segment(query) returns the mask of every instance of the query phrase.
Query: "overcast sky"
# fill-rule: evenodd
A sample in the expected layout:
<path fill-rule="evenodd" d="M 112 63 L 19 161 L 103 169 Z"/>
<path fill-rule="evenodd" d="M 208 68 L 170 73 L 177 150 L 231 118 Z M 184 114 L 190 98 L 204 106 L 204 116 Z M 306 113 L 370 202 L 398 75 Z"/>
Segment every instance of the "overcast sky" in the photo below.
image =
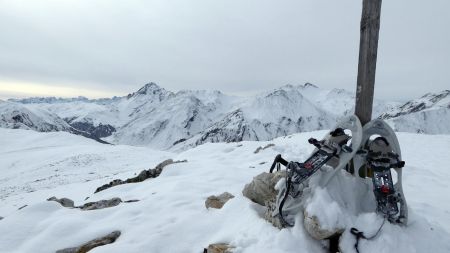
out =
<path fill-rule="evenodd" d="M 322 88 L 343 88 L 354 92 L 356 85 L 357 63 L 359 44 L 359 28 L 362 0 L 153 0 L 149 1 L 53 0 L 36 1 L 0 0 L 0 98 L 32 96 L 75 96 L 100 97 L 127 94 L 152 81 L 169 90 L 194 89 L 216 89 L 233 94 L 247 94 L 275 88 L 285 84 L 300 84 L 311 82 Z M 450 0 L 384 0 L 382 10 L 375 95 L 379 99 L 402 100 L 450 88 Z"/>

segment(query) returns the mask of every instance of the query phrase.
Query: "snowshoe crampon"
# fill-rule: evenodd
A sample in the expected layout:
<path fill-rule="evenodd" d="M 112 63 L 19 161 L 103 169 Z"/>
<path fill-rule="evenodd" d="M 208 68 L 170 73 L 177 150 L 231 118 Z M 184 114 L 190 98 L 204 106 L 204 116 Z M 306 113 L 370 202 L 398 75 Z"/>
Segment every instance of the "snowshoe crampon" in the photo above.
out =
<path fill-rule="evenodd" d="M 399 143 L 395 133 L 389 125 L 382 120 L 376 119 L 365 125 L 363 129 L 362 145 L 360 150 L 356 154 L 353 160 L 354 175 L 364 178 L 368 177 L 372 178 L 373 190 L 377 205 L 377 212 L 388 219 L 392 223 L 396 223 L 406 225 L 408 216 L 407 204 L 404 195 L 402 187 L 402 169 L 405 163 L 401 159 L 401 153 Z"/>
<path fill-rule="evenodd" d="M 286 184 L 279 190 L 275 205 L 272 211 L 272 216 L 278 216 L 283 226 L 292 226 L 295 214 L 298 213 L 301 201 L 298 199 L 305 184 L 310 177 L 325 165 L 332 167 L 334 170 L 326 175 L 322 181 L 326 184 L 336 173 L 340 169 L 345 167 L 360 148 L 362 137 L 362 127 L 360 121 L 356 116 L 352 115 L 345 118 L 338 123 L 323 139 L 319 140 L 312 138 L 307 141 L 316 147 L 312 153 L 306 161 L 302 163 L 296 162 L 289 162 L 282 158 L 281 155 L 277 155 L 270 169 L 271 173 L 276 167 L 278 171 L 281 165 L 286 166 Z"/>

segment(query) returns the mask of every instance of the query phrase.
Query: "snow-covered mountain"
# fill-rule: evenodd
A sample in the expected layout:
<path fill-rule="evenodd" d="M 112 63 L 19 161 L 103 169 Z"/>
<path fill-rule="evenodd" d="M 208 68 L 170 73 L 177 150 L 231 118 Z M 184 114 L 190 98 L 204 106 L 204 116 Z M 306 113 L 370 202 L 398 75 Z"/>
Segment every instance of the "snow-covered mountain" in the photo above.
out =
<path fill-rule="evenodd" d="M 121 98 L 117 97 L 109 98 L 93 99 L 89 99 L 83 96 L 79 96 L 77 97 L 72 98 L 42 97 L 34 97 L 19 99 L 9 99 L 10 102 L 15 102 L 25 104 L 47 103 L 64 103 L 77 102 L 82 101 L 80 102 L 101 103 L 109 103 Z"/>
<path fill-rule="evenodd" d="M 31 130 L 42 132 L 48 132 L 63 131 L 93 139 L 102 143 L 107 143 L 99 138 L 110 135 L 104 133 L 112 130 L 107 126 L 99 125 L 93 129 L 83 129 L 82 125 L 73 124 L 69 121 L 62 118 L 48 110 L 28 104 L 23 104 L 10 102 L 0 101 L 0 127 L 3 128 L 22 129 Z"/>
<path fill-rule="evenodd" d="M 450 90 L 445 90 L 439 93 L 430 93 L 426 94 L 420 98 L 412 100 L 400 106 L 392 108 L 380 116 L 380 118 L 388 120 L 397 131 L 436 134 L 450 134 Z"/>
<path fill-rule="evenodd" d="M 353 113 L 355 94 L 342 89 L 325 90 L 309 83 L 302 85 L 287 85 L 255 96 L 243 97 L 227 95 L 219 91 L 187 90 L 176 92 L 168 91 L 154 83 L 148 83 L 138 90 L 123 97 L 90 100 L 82 97 L 68 99 L 54 98 L 35 98 L 9 100 L 9 105 L 21 106 L 28 109 L 48 113 L 57 122 L 65 121 L 64 127 L 48 128 L 52 131 L 67 131 L 67 123 L 72 128 L 111 143 L 148 146 L 160 149 L 192 147 L 207 142 L 229 142 L 247 140 L 269 140 L 277 137 L 299 132 L 331 128 L 340 117 Z M 449 91 L 437 94 L 428 94 L 417 100 L 413 100 L 405 104 L 374 100 L 374 116 L 386 119 L 396 130 L 426 133 L 449 133 L 446 127 L 450 121 L 449 96 Z M 12 128 L 17 126 L 2 123 L 2 127 Z M 0 113 L 4 118 L 8 111 L 1 109 Z M 45 129 L 31 128 L 38 131 L 49 131 Z"/>
<path fill-rule="evenodd" d="M 5 128 L 22 129 L 26 129 L 38 131 L 42 132 L 61 131 L 65 131 L 70 132 L 72 128 L 68 123 L 56 115 L 44 109 L 37 108 L 35 107 L 31 107 L 17 103 L 8 102 L 0 101 L 0 127 Z"/>

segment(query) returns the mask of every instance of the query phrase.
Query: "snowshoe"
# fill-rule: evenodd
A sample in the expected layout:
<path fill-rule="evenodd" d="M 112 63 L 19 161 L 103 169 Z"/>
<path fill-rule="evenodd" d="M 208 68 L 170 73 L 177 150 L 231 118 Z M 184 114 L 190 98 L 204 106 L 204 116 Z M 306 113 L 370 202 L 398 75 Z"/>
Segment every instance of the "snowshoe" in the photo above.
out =
<path fill-rule="evenodd" d="M 373 190 L 377 206 L 377 212 L 388 219 L 392 223 L 396 223 L 406 225 L 407 221 L 407 205 L 402 188 L 402 172 L 405 162 L 401 161 L 401 154 L 398 140 L 393 130 L 382 120 L 377 119 L 370 122 L 364 126 L 363 131 L 362 143 L 364 144 L 361 149 L 357 152 L 353 160 L 353 166 L 356 170 L 352 173 L 356 175 L 364 178 L 368 177 L 372 178 Z M 397 180 L 395 181 L 392 176 L 391 169 L 394 169 L 397 175 Z"/>
<path fill-rule="evenodd" d="M 286 183 L 284 187 L 280 189 L 277 197 L 274 210 L 272 210 L 272 216 L 279 216 L 283 226 L 293 226 L 292 218 L 298 211 L 300 203 L 298 199 L 305 184 L 309 178 L 325 165 L 331 166 L 334 170 L 330 173 L 325 181 L 329 181 L 339 169 L 344 168 L 354 156 L 360 145 L 362 136 L 362 128 L 359 119 L 355 116 L 348 116 L 336 125 L 336 127 L 321 140 L 317 140 L 312 138 L 307 141 L 316 147 L 315 149 L 306 161 L 302 163 L 296 162 L 289 162 L 282 158 L 281 155 L 277 155 L 270 169 L 271 173 L 276 167 L 278 171 L 281 165 L 286 166 Z M 346 134 L 345 130 L 349 130 L 351 135 Z M 350 140 L 350 145 L 347 145 Z"/>

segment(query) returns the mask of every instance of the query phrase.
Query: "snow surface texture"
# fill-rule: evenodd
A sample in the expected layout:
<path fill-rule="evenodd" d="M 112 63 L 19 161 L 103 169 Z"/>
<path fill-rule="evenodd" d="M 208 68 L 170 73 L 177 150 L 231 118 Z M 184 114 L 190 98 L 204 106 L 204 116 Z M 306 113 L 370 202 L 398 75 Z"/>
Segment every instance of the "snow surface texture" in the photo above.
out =
<path fill-rule="evenodd" d="M 123 233 L 115 243 L 96 248 L 91 252 L 198 252 L 211 243 L 225 242 L 236 246 L 235 252 L 326 252 L 322 242 L 314 241 L 302 227 L 303 214 L 299 213 L 294 228 L 278 230 L 262 218 L 265 209 L 242 196 L 241 192 L 245 184 L 258 174 L 267 170 L 276 154 L 281 153 L 289 160 L 303 161 L 314 147 L 306 143 L 309 137 L 321 138 L 326 132 L 320 131 L 298 134 L 276 139 L 271 142 L 208 143 L 180 153 L 161 152 L 150 149 L 121 145 L 117 146 L 103 145 L 88 139 L 62 132 L 45 133 L 23 130 L 0 129 L 0 172 L 2 176 L 0 183 L 0 216 L 4 217 L 0 222 L 0 252 L 54 252 L 59 249 L 76 246 L 115 230 L 119 230 Z M 450 136 L 398 133 L 406 166 L 404 172 L 404 189 L 410 210 L 408 227 L 400 227 L 386 223 L 377 238 L 371 241 L 360 240 L 360 253 L 375 252 L 450 252 L 450 205 L 448 201 L 449 189 L 447 183 L 450 179 L 449 162 Z M 309 199 L 311 210 L 319 215 L 319 219 L 326 225 L 347 227 L 340 244 L 344 253 L 353 252 L 354 237 L 347 231 L 352 225 L 369 235 L 376 231 L 382 220 L 372 212 L 370 204 L 352 201 L 371 191 L 363 180 L 357 179 L 341 171 L 327 187 L 317 187 L 326 169 L 312 177 Z M 124 179 L 132 176 L 144 169 L 152 168 L 167 158 L 189 162 L 167 166 L 159 177 L 139 183 L 122 185 L 94 194 L 97 187 L 117 178 Z M 72 198 L 77 206 L 83 204 L 86 197 L 91 201 L 119 197 L 123 200 L 137 199 L 141 201 L 110 208 L 83 212 L 77 209 L 68 209 L 53 201 L 45 201 L 51 196 Z M 206 209 L 204 205 L 207 196 L 219 194 L 226 191 L 236 196 L 221 209 Z M 255 149 L 270 143 L 276 145 L 254 154 Z M 364 213 L 359 213 L 364 209 L 369 209 Z M 366 202 L 371 202 L 368 195 Z"/>
<path fill-rule="evenodd" d="M 353 113 L 355 97 L 353 93 L 341 89 L 325 90 L 308 83 L 304 85 L 286 85 L 274 90 L 248 97 L 240 97 L 227 95 L 218 91 L 190 90 L 171 92 L 150 82 L 137 91 L 127 96 L 108 99 L 89 100 L 83 97 L 70 99 L 36 98 L 14 100 L 0 108 L 0 127 L 18 128 L 7 122 L 15 122 L 6 105 L 16 108 L 17 114 L 28 114 L 27 110 L 21 113 L 16 107 L 45 111 L 54 116 L 58 122 L 65 120 L 73 127 L 81 131 L 94 132 L 94 137 L 101 138 L 111 143 L 144 146 L 161 149 L 183 150 L 207 142 L 229 142 L 247 140 L 267 140 L 286 135 L 301 132 L 332 128 L 339 118 Z M 417 100 L 413 100 L 405 104 L 374 100 L 374 117 L 381 115 L 397 130 L 411 132 L 438 134 L 448 134 L 450 130 L 450 101 L 449 90 L 438 94 L 428 94 Z M 99 125 L 108 127 L 98 129 Z M 38 121 L 33 125 L 42 125 Z M 54 129 L 66 131 L 60 127 Z M 43 128 L 31 128 L 39 131 Z"/>

